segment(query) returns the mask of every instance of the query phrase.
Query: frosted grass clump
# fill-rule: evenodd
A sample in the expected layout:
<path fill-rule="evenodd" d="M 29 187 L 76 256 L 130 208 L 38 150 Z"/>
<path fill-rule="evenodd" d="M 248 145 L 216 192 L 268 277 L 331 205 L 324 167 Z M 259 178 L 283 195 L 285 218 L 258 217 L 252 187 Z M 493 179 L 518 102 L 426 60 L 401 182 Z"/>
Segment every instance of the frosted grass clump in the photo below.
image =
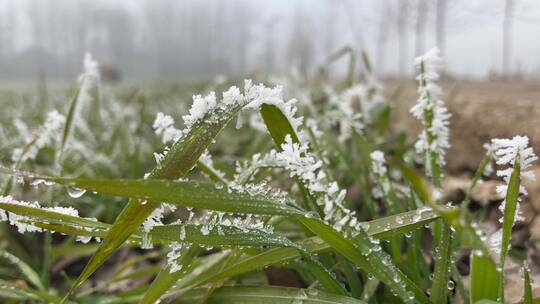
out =
<path fill-rule="evenodd" d="M 48 113 L 44 123 L 36 132 L 33 137 L 27 137 L 25 146 L 29 147 L 24 152 L 24 148 L 17 148 L 12 151 L 11 159 L 15 162 L 23 162 L 30 159 L 35 159 L 40 150 L 46 146 L 50 146 L 60 141 L 61 131 L 66 121 L 65 117 L 56 110 L 53 110 Z M 23 122 L 19 122 L 20 125 Z"/>
<path fill-rule="evenodd" d="M 372 164 L 372 170 L 378 182 L 378 183 L 374 190 L 375 194 L 382 194 L 381 197 L 388 196 L 390 189 L 390 180 L 388 175 L 388 171 L 385 160 L 383 151 L 375 150 L 370 155 L 371 160 Z"/>
<path fill-rule="evenodd" d="M 380 95 L 380 85 L 376 82 L 374 78 L 370 76 L 366 84 L 358 84 L 344 91 L 341 97 L 342 101 L 349 105 L 350 109 L 356 102 L 360 107 L 360 108 L 364 122 L 369 123 L 373 121 L 373 111 L 378 107 L 385 104 L 385 100 L 383 96 Z"/>
<path fill-rule="evenodd" d="M 483 175 L 486 176 L 486 177 L 491 175 L 494 171 L 493 161 L 494 153 L 493 155 L 494 151 L 492 145 L 489 143 L 485 143 L 483 146 L 483 147 L 486 151 L 486 155 L 490 157 L 490 159 L 485 168 Z"/>
<path fill-rule="evenodd" d="M 183 138 L 183 136 L 189 133 L 195 124 L 203 119 L 207 122 L 211 123 L 215 123 L 222 118 L 228 115 L 221 115 L 227 112 L 234 111 L 243 106 L 247 109 L 258 109 L 263 103 L 276 105 L 286 114 L 295 130 L 299 128 L 302 123 L 303 119 L 293 117 L 296 111 L 295 100 L 284 102 L 282 98 L 282 88 L 278 86 L 271 88 L 266 87 L 262 84 L 254 85 L 251 80 L 245 80 L 244 94 L 235 86 L 230 87 L 227 91 L 223 92 L 221 101 L 217 100 L 215 92 L 211 92 L 205 96 L 199 95 L 193 96 L 193 102 L 188 114 L 183 116 L 184 125 L 184 129 L 180 130 L 174 128 L 174 120 L 171 116 L 160 113 L 157 114 L 153 126 L 156 134 L 161 136 L 164 143 L 171 142 L 175 142 Z M 168 149 L 167 147 L 163 153 L 155 153 L 156 162 L 159 164 L 166 154 Z"/>
<path fill-rule="evenodd" d="M 337 111 L 330 111 L 328 118 L 328 122 L 330 126 L 339 125 L 339 134 L 338 141 L 343 142 L 351 137 L 353 131 L 358 133 L 362 133 L 365 126 L 363 120 L 362 114 L 355 111 L 353 102 L 359 99 L 354 97 L 357 96 L 357 89 L 351 88 L 343 93 L 342 95 L 338 96 L 330 92 L 329 104 L 337 109 Z"/>
<path fill-rule="evenodd" d="M 379 176 L 381 176 L 386 175 L 387 171 L 384 155 L 383 151 L 375 150 L 370 155 L 371 160 L 372 162 L 372 166 L 373 172 Z"/>
<path fill-rule="evenodd" d="M 416 58 L 415 63 L 419 70 L 419 74 L 416 79 L 419 81 L 418 90 L 419 98 L 410 111 L 414 117 L 421 121 L 423 129 L 415 145 L 416 152 L 425 155 L 425 165 L 427 174 L 431 176 L 432 174 L 433 165 L 440 167 L 444 166 L 445 162 L 444 158 L 446 149 L 450 147 L 449 140 L 449 119 L 451 115 L 446 108 L 443 101 L 439 99 L 441 92 L 441 88 L 434 82 L 439 78 L 438 71 L 443 61 L 439 56 L 439 49 L 433 48 L 424 55 Z"/>
<path fill-rule="evenodd" d="M 346 190 L 340 189 L 337 182 L 331 182 L 322 169 L 322 161 L 318 160 L 311 153 L 307 144 L 294 143 L 290 135 L 286 135 L 285 142 L 281 145 L 282 151 L 276 154 L 276 159 L 290 172 L 290 176 L 299 178 L 310 192 L 316 195 L 316 202 L 324 209 L 324 220 L 330 223 L 336 230 L 341 231 L 346 224 L 355 229 L 359 229 L 358 223 L 355 216 L 355 212 L 348 209 L 343 204 L 346 194 Z"/>
<path fill-rule="evenodd" d="M 85 105 L 92 100 L 91 94 L 92 90 L 97 87 L 100 81 L 99 65 L 97 61 L 93 59 L 92 55 L 90 53 L 86 53 L 84 58 L 83 67 L 83 73 L 79 77 L 79 81 L 80 89 L 78 97 L 78 104 Z M 78 107 L 79 109 L 82 107 Z"/>
<path fill-rule="evenodd" d="M 520 167 L 520 180 L 524 180 L 535 181 L 535 176 L 533 172 L 527 169 L 531 167 L 532 162 L 538 159 L 533 150 L 529 145 L 529 140 L 527 136 L 516 136 L 511 139 L 492 139 L 491 145 L 497 165 L 502 166 L 509 166 L 508 168 L 497 170 L 497 176 L 502 177 L 505 184 L 497 186 L 496 191 L 503 198 L 505 198 L 510 180 L 516 161 L 519 161 Z M 521 211 L 518 203 L 515 221 L 522 220 Z M 519 191 L 521 195 L 527 195 L 527 192 L 524 186 L 520 182 Z M 506 203 L 504 200 L 499 209 L 504 213 Z M 518 202 L 522 200 L 518 197 Z"/>

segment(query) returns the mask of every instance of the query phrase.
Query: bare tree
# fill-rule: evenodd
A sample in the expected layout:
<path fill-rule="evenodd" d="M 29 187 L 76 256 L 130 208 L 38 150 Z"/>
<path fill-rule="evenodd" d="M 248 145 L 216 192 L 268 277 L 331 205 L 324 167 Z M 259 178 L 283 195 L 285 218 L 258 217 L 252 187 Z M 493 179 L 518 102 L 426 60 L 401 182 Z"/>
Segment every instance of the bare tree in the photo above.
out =
<path fill-rule="evenodd" d="M 408 10 L 409 10 L 409 1 L 399 1 L 398 14 L 396 20 L 396 22 L 398 37 L 399 74 L 402 76 L 406 75 L 408 64 L 409 66 L 409 59 L 407 55 L 408 45 L 408 41 L 407 28 L 409 16 Z"/>
<path fill-rule="evenodd" d="M 379 26 L 377 36 L 375 56 L 375 66 L 377 67 L 377 71 L 383 71 L 385 62 L 387 44 L 389 35 L 389 24 L 388 20 L 393 18 L 393 12 L 391 7 L 386 1 L 382 7 L 381 11 L 381 15 L 379 19 Z"/>
<path fill-rule="evenodd" d="M 503 21 L 502 30 L 502 59 L 501 74 L 504 76 L 509 76 L 510 72 L 511 51 L 512 37 L 512 30 L 514 7 L 514 0 L 505 0 L 505 4 Z"/>
<path fill-rule="evenodd" d="M 446 27 L 447 2 L 447 0 L 437 0 L 436 7 L 436 43 L 440 50 L 442 56 L 444 57 L 445 49 Z"/>
<path fill-rule="evenodd" d="M 429 5 L 427 0 L 418 0 L 417 5 L 417 11 L 415 29 L 415 56 L 418 56 L 422 54 L 424 50 L 425 33 L 426 25 L 426 21 L 428 13 Z"/>

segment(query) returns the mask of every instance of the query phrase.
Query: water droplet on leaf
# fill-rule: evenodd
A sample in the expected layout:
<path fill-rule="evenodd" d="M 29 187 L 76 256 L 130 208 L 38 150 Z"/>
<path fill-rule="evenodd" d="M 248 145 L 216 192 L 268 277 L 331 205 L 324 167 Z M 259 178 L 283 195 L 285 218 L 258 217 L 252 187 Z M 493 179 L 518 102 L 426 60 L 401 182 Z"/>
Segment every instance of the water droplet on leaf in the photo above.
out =
<path fill-rule="evenodd" d="M 84 189 L 79 188 L 71 186 L 67 188 L 68 195 L 73 198 L 79 198 L 83 195 L 85 194 L 86 190 Z"/>

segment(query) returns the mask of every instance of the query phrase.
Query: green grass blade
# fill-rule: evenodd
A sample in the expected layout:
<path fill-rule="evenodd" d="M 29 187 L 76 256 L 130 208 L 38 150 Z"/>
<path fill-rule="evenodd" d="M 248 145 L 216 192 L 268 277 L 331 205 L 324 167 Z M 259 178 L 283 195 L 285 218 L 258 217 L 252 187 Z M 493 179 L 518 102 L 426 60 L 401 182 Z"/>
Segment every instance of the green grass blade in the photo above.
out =
<path fill-rule="evenodd" d="M 231 108 L 225 110 L 221 109 L 214 113 L 209 113 L 193 126 L 189 133 L 176 142 L 158 166 L 151 171 L 149 179 L 177 179 L 186 175 L 195 165 L 199 158 L 212 142 L 217 135 L 231 120 L 242 107 L 245 105 L 241 103 Z M 145 205 L 136 199 L 131 199 L 117 218 L 114 224 L 102 242 L 98 250 L 92 257 L 66 296 L 66 298 L 75 292 L 75 290 L 83 284 L 97 268 L 101 266 L 110 255 L 137 229 L 160 203 L 148 201 Z"/>
<path fill-rule="evenodd" d="M 488 255 L 487 249 L 479 234 L 478 229 L 474 228 L 473 225 L 474 220 L 470 212 L 465 208 L 451 208 L 445 209 L 442 205 L 433 203 L 429 192 L 426 179 L 424 179 L 411 168 L 406 165 L 402 162 L 398 162 L 394 161 L 402 172 L 404 177 L 411 185 L 415 192 L 423 203 L 433 208 L 434 212 L 438 214 L 444 219 L 446 223 L 453 227 L 460 235 L 461 242 L 466 246 L 471 247 L 477 250 L 481 250 L 484 254 Z"/>
<path fill-rule="evenodd" d="M 447 303 L 448 283 L 450 279 L 450 266 L 452 265 L 451 256 L 451 250 L 452 232 L 447 224 L 441 221 L 436 225 L 440 231 L 440 237 L 437 242 L 433 255 L 435 266 L 430 298 L 433 303 Z"/>
<path fill-rule="evenodd" d="M 316 278 L 319 282 L 321 286 L 323 286 L 325 291 L 333 294 L 344 295 L 348 295 L 348 293 L 344 286 L 340 283 L 332 273 L 319 262 L 313 258 L 309 257 L 309 253 L 305 252 L 308 256 L 305 260 L 307 266 L 310 271 Z"/>
<path fill-rule="evenodd" d="M 428 303 L 428 300 L 423 291 L 421 290 L 393 264 L 390 257 L 385 254 L 382 250 L 375 250 L 375 246 L 371 242 L 368 236 L 364 231 L 360 231 L 354 242 L 346 238 L 329 226 L 317 220 L 310 218 L 299 218 L 299 221 L 311 230 L 327 243 L 335 250 L 353 262 L 362 269 L 371 274 L 384 283 L 399 297 L 406 303 L 410 303 L 415 300 L 421 303 Z"/>
<path fill-rule="evenodd" d="M 285 136 L 290 135 L 293 142 L 299 142 L 298 136 L 292 126 L 288 120 L 278 107 L 274 105 L 262 104 L 260 108 L 260 113 L 270 134 L 272 137 L 277 147 L 280 147 L 285 141 Z"/>
<path fill-rule="evenodd" d="M 498 296 L 499 276 L 495 264 L 490 257 L 483 254 L 476 254 L 474 251 L 471 255 L 470 283 L 469 289 L 470 297 L 470 303 L 478 303 L 476 302 L 483 299 L 496 301 Z"/>
<path fill-rule="evenodd" d="M 533 304 L 533 299 L 531 283 L 529 271 L 527 263 L 525 262 L 523 267 L 524 285 L 524 297 L 523 304 Z"/>
<path fill-rule="evenodd" d="M 130 197 L 139 200 L 166 202 L 183 206 L 227 212 L 262 214 L 279 215 L 295 215 L 303 213 L 290 205 L 294 204 L 293 200 L 284 195 L 279 195 L 276 190 L 268 187 L 251 188 L 246 190 L 207 183 L 160 180 L 155 179 L 125 180 L 95 180 L 52 178 L 52 180 L 62 184 L 110 195 Z"/>
<path fill-rule="evenodd" d="M 269 265 L 276 265 L 300 258 L 301 254 L 296 250 L 292 248 L 274 248 L 266 251 L 257 255 L 249 257 L 240 261 L 234 265 L 225 269 L 219 273 L 215 274 L 209 281 L 221 279 L 238 275 L 244 273 L 263 268 Z M 386 220 L 376 220 L 362 224 L 368 235 L 375 237 L 380 237 L 378 236 L 392 233 L 387 224 L 393 222 L 398 222 L 394 219 L 399 215 L 395 215 Z M 330 246 L 318 237 L 312 237 L 300 241 L 299 244 L 306 250 L 313 253 L 321 252 L 330 249 Z M 402 233 L 406 233 L 419 227 L 412 222 L 405 221 L 399 226 L 393 227 Z M 424 224 L 439 217 L 429 212 L 423 212 L 418 215 L 422 217 L 418 220 Z M 405 226 L 411 228 L 411 230 L 405 230 Z M 404 217 L 404 218 L 412 220 L 412 218 Z"/>
<path fill-rule="evenodd" d="M 492 158 L 491 153 L 487 153 L 481 162 L 471 181 L 471 184 L 466 194 L 466 196 L 463 202 L 463 209 L 467 210 L 468 207 L 470 203 L 470 197 L 472 193 L 472 192 L 484 174 Z"/>
<path fill-rule="evenodd" d="M 196 246 L 191 246 L 187 251 L 187 252 L 182 255 L 177 263 L 183 266 L 181 270 L 171 273 L 169 267 L 164 267 L 159 273 L 145 293 L 142 300 L 138 303 L 143 304 L 151 304 L 157 302 L 163 294 L 169 290 L 174 284 L 184 276 L 195 268 L 196 264 L 192 263 L 192 260 L 202 251 L 200 247 Z"/>
<path fill-rule="evenodd" d="M 9 174 L 23 176 L 28 178 L 51 181 L 70 187 L 74 187 L 90 191 L 109 195 L 129 197 L 142 202 L 152 202 L 156 201 L 176 204 L 181 206 L 227 212 L 276 215 L 295 215 L 304 214 L 294 206 L 294 200 L 286 195 L 286 194 L 264 185 L 247 185 L 243 187 L 227 187 L 222 184 L 216 184 L 204 182 L 182 181 L 173 181 L 161 179 L 123 179 L 113 180 L 106 179 L 100 180 L 63 178 L 59 177 L 38 176 L 29 172 L 15 171 L 0 166 L 0 171 Z M 141 203 L 142 208 L 147 204 Z"/>
<path fill-rule="evenodd" d="M 61 155 L 60 155 L 59 159 L 61 159 L 63 153 L 72 128 L 73 120 L 76 110 L 79 98 L 79 95 L 81 87 L 82 86 L 78 85 L 76 90 L 75 93 L 72 98 L 66 119 L 66 120 L 62 134 L 60 149 L 60 151 Z"/>
<path fill-rule="evenodd" d="M 174 288 L 165 294 L 161 299 L 166 302 L 179 294 L 183 294 L 187 290 L 194 288 L 201 282 L 208 282 L 213 283 L 218 281 L 210 281 L 207 279 L 214 274 L 221 271 L 226 265 L 233 254 L 233 251 L 229 250 L 226 250 L 200 257 L 193 261 L 193 270 L 188 273 L 176 283 Z"/>
<path fill-rule="evenodd" d="M 215 290 L 213 294 L 209 297 L 205 303 L 212 304 L 212 303 L 231 304 L 289 304 L 293 303 L 316 304 L 363 304 L 363 301 L 348 297 L 330 294 L 313 289 L 301 289 L 269 286 L 261 287 L 252 287 L 234 286 L 232 287 L 222 287 Z M 188 292 L 179 298 L 178 302 L 183 304 L 198 303 L 206 289 L 196 289 Z"/>
<path fill-rule="evenodd" d="M 502 303 L 504 303 L 504 266 L 509 249 L 511 236 L 517 210 L 517 206 L 520 193 L 520 160 L 519 155 L 517 155 L 509 182 L 505 200 L 505 205 L 503 217 L 502 238 L 500 252 L 499 267 L 501 271 L 499 273 L 500 278 L 499 285 L 498 300 Z"/>
<path fill-rule="evenodd" d="M 16 256 L 7 251 L 0 249 L 0 257 L 8 261 L 12 264 L 17 267 L 27 280 L 37 288 L 44 292 L 45 288 L 41 280 L 39 274 L 26 263 L 20 259 Z"/>
<path fill-rule="evenodd" d="M 0 279 L 0 298 L 18 300 L 26 302 L 21 300 L 30 300 L 39 301 L 47 303 L 59 303 L 61 299 L 58 297 L 42 291 L 40 291 L 25 287 Z"/>
<path fill-rule="evenodd" d="M 224 240 L 226 245 L 237 246 L 274 246 L 295 248 L 304 258 L 309 268 L 326 290 L 335 294 L 347 295 L 347 291 L 331 274 L 324 266 L 314 259 L 307 250 L 283 237 L 275 234 L 265 233 L 251 229 L 248 231 L 234 227 L 220 227 L 214 229 L 207 235 L 200 234 L 198 239 L 203 239 L 207 242 L 193 242 L 195 243 L 209 245 L 223 244 Z M 181 273 L 170 273 L 164 269 L 152 284 L 150 288 L 152 291 L 151 295 L 145 295 L 146 303 L 152 303 L 160 297 L 177 281 L 184 275 Z M 186 236 L 184 242 L 189 242 L 194 240 L 190 239 L 189 241 L 187 236 L 199 233 L 200 227 L 190 227 L 191 232 L 186 229 L 184 233 Z M 160 234 L 160 228 L 164 228 L 167 226 L 158 226 L 151 231 Z M 179 234 L 169 230 L 168 233 L 177 238 Z M 235 233 L 239 235 L 235 238 Z"/>
<path fill-rule="evenodd" d="M 330 273 L 324 266 L 314 259 L 307 250 L 283 237 L 275 234 L 266 233 L 262 233 L 258 231 L 244 231 L 247 229 L 241 229 L 234 227 L 222 227 L 211 230 L 209 234 L 205 235 L 200 234 L 199 238 L 205 239 L 204 245 L 214 245 L 228 241 L 227 245 L 236 246 L 274 246 L 295 248 L 304 258 L 309 268 L 326 290 L 335 294 L 347 295 L 347 291 Z M 184 271 L 171 273 L 165 268 L 158 276 L 151 286 L 142 303 L 152 303 L 163 295 L 176 282 L 184 275 Z M 199 227 L 194 228 L 190 227 L 195 231 L 185 231 L 185 235 L 191 235 L 200 231 Z M 159 229 L 167 226 L 157 226 L 152 231 L 159 235 L 160 233 Z M 179 234 L 169 230 L 168 233 L 177 238 Z M 192 241 L 186 237 L 184 242 Z M 235 233 L 239 234 L 239 237 L 235 237 Z M 221 231 L 216 233 L 216 229 Z"/>

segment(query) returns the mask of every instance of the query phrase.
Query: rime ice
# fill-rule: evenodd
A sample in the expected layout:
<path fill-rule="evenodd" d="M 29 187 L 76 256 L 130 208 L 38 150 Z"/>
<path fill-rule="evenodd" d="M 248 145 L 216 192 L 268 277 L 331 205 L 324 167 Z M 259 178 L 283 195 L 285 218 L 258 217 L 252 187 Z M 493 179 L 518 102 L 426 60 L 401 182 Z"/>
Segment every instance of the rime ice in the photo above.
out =
<path fill-rule="evenodd" d="M 437 48 L 433 48 L 424 55 L 416 58 L 415 63 L 420 72 L 416 79 L 419 81 L 418 91 L 419 97 L 416 103 L 410 110 L 413 116 L 421 121 L 423 129 L 415 145 L 417 152 L 425 155 L 425 163 L 427 174 L 432 175 L 431 160 L 434 157 L 434 161 L 440 166 L 444 166 L 445 162 L 444 157 L 446 149 L 450 147 L 449 140 L 449 118 L 451 117 L 444 105 L 443 101 L 439 99 L 441 90 L 435 82 L 439 77 L 438 70 L 442 62 Z"/>
<path fill-rule="evenodd" d="M 525 136 L 516 136 L 511 139 L 492 139 L 491 148 L 497 165 L 509 167 L 497 171 L 497 175 L 503 178 L 505 185 L 499 185 L 496 189 L 497 193 L 503 198 L 505 198 L 512 173 L 514 169 L 514 165 L 516 161 L 519 161 L 520 167 L 520 180 L 524 179 L 534 181 L 535 177 L 533 171 L 527 171 L 527 169 L 531 167 L 532 162 L 538 159 L 533 150 L 529 145 L 529 139 Z M 515 221 L 516 220 L 522 220 L 521 213 L 518 203 Z M 522 184 L 519 189 L 521 195 L 525 195 L 528 193 Z M 504 201 L 500 206 L 500 210 L 504 213 L 505 205 Z"/>

